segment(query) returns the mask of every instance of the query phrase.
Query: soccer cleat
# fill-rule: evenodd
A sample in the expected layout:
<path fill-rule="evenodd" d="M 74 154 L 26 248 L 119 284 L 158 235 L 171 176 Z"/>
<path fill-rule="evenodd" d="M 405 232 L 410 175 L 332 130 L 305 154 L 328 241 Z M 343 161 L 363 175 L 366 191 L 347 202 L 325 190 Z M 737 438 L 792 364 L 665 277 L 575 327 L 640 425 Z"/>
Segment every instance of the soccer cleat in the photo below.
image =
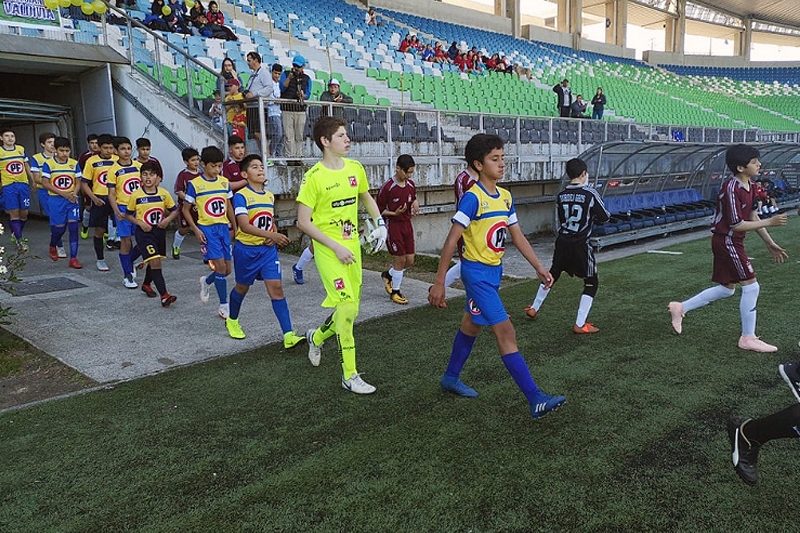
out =
<path fill-rule="evenodd" d="M 374 393 L 377 388 L 367 383 L 361 378 L 359 374 L 355 374 L 346 380 L 342 377 L 342 387 L 351 392 L 365 395 Z"/>
<path fill-rule="evenodd" d="M 58 258 L 67 258 L 67 254 L 65 248 L 62 246 L 58 246 L 56 247 L 57 251 L 57 254 Z"/>
<path fill-rule="evenodd" d="M 241 327 L 239 323 L 238 319 L 226 318 L 225 324 L 228 332 L 231 338 L 236 339 L 245 339 L 246 336 Z"/>
<path fill-rule="evenodd" d="M 218 310 L 218 314 L 221 318 L 225 319 L 229 318 L 229 304 L 225 303 L 226 304 L 220 304 Z"/>
<path fill-rule="evenodd" d="M 112 241 L 112 246 L 113 244 L 114 249 L 119 250 L 121 249 L 121 240 L 117 239 L 116 239 Z"/>
<path fill-rule="evenodd" d="M 530 410 L 532 418 L 536 420 L 542 418 L 551 412 L 556 410 L 567 402 L 565 396 L 550 396 L 542 393 L 534 402 L 530 404 Z"/>
<path fill-rule="evenodd" d="M 738 346 L 740 349 L 763 353 L 770 353 L 778 351 L 777 347 L 760 340 L 760 338 L 755 336 L 741 336 L 738 342 Z"/>
<path fill-rule="evenodd" d="M 203 303 L 208 303 L 210 296 L 210 287 L 212 286 L 206 283 L 206 276 L 200 276 L 200 301 Z"/>
<path fill-rule="evenodd" d="M 172 257 L 175 261 L 180 259 L 181 248 L 173 246 L 172 251 Z"/>
<path fill-rule="evenodd" d="M 20 253 L 25 253 L 29 251 L 28 239 L 27 238 L 23 238 L 16 241 L 17 246 L 19 254 Z"/>
<path fill-rule="evenodd" d="M 49 256 L 52 261 L 58 261 L 59 257 L 58 252 L 56 247 L 50 245 L 49 250 Z"/>
<path fill-rule="evenodd" d="M 740 417 L 731 417 L 728 422 L 727 426 L 727 430 L 731 446 L 733 466 L 738 476 L 748 485 L 756 485 L 758 481 L 758 475 L 757 464 L 760 445 L 748 440 L 743 433 L 743 428 L 750 419 L 744 419 Z"/>
<path fill-rule="evenodd" d="M 577 324 L 573 325 L 573 333 L 582 335 L 583 334 L 591 334 L 599 332 L 599 328 L 598 328 L 591 323 L 587 322 L 582 326 L 577 326 Z"/>
<path fill-rule="evenodd" d="M 465 384 L 459 379 L 443 375 L 440 380 L 440 385 L 443 391 L 450 392 L 459 396 L 470 398 L 475 398 L 479 396 L 478 392 Z"/>
<path fill-rule="evenodd" d="M 85 240 L 88 239 L 89 235 L 89 228 L 84 226 L 81 226 L 80 235 L 81 238 Z"/>
<path fill-rule="evenodd" d="M 108 265 L 105 260 L 97 260 L 96 262 L 96 266 L 97 270 L 102 272 L 106 272 L 110 270 Z"/>
<path fill-rule="evenodd" d="M 320 365 L 321 355 L 321 350 L 322 344 L 316 345 L 313 340 L 313 335 L 316 329 L 314 328 L 308 330 L 306 334 L 306 338 L 308 342 L 309 351 L 308 352 L 308 358 L 312 365 L 316 367 Z"/>
<path fill-rule="evenodd" d="M 156 298 L 157 294 L 153 289 L 149 283 L 143 283 L 141 287 L 141 290 L 145 293 L 147 297 L 152 298 Z"/>
<path fill-rule="evenodd" d="M 293 279 L 296 284 L 300 285 L 304 284 L 304 279 L 303 270 L 298 268 L 297 268 L 296 264 L 292 266 L 292 271 Z"/>
<path fill-rule="evenodd" d="M 685 315 L 683 311 L 683 307 L 682 303 L 678 302 L 670 302 L 668 305 L 668 309 L 670 313 L 671 317 L 671 322 L 673 330 L 678 334 L 682 334 L 682 320 Z"/>
<path fill-rule="evenodd" d="M 299 335 L 294 332 L 288 332 L 284 334 L 283 340 L 283 344 L 285 349 L 289 349 L 295 346 L 304 340 L 306 337 Z"/>
<path fill-rule="evenodd" d="M 408 304 L 408 299 L 401 294 L 399 290 L 392 290 L 390 294 L 390 298 L 392 302 L 402 305 Z"/>
<path fill-rule="evenodd" d="M 82 265 L 77 258 L 71 258 L 68 264 L 69 268 L 78 269 L 82 269 Z"/>
<path fill-rule="evenodd" d="M 168 307 L 177 300 L 177 297 L 168 293 L 165 293 L 161 298 L 161 306 L 164 307 Z"/>
<path fill-rule="evenodd" d="M 527 318 L 531 320 L 533 320 L 537 318 L 539 313 L 538 312 L 538 311 L 531 306 L 527 306 L 524 310 Z"/>
<path fill-rule="evenodd" d="M 392 278 L 388 271 L 381 272 L 381 277 L 384 283 L 384 288 L 387 294 L 392 295 Z"/>
<path fill-rule="evenodd" d="M 793 362 L 795 363 L 783 363 L 779 365 L 779 373 L 784 380 L 789 386 L 794 396 L 799 403 L 800 401 L 800 372 L 798 372 L 799 363 Z"/>
<path fill-rule="evenodd" d="M 113 251 L 115 249 L 114 244 L 112 240 L 106 240 L 105 242 L 105 246 L 107 250 Z"/>
<path fill-rule="evenodd" d="M 138 284 L 134 281 L 132 276 L 130 275 L 129 275 L 123 278 L 123 284 L 126 288 L 130 289 L 134 289 L 138 287 Z"/>

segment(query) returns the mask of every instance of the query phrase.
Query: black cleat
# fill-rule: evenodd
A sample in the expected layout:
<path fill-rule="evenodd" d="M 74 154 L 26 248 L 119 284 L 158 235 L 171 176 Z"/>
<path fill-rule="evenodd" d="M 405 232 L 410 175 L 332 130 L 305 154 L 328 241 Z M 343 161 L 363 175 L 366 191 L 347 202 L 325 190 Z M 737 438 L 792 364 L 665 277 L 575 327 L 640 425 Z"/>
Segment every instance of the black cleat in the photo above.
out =
<path fill-rule="evenodd" d="M 737 475 L 747 484 L 752 486 L 757 484 L 758 480 L 758 475 L 757 464 L 760 445 L 750 441 L 743 435 L 742 428 L 751 420 L 733 416 L 729 419 L 727 429 L 732 451 L 732 461 Z"/>
<path fill-rule="evenodd" d="M 800 363 L 794 362 L 789 363 L 783 363 L 779 365 L 779 373 L 780 375 L 790 388 L 796 400 L 800 403 Z"/>

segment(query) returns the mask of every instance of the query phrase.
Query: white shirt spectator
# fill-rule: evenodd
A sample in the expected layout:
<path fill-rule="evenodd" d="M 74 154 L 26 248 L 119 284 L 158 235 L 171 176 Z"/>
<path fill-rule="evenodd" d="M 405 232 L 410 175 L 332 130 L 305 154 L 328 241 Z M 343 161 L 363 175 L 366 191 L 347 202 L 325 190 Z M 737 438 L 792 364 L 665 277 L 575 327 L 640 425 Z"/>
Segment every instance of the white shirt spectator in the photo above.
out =
<path fill-rule="evenodd" d="M 268 105 L 268 116 L 281 116 L 280 104 L 276 103 L 273 103 Z M 272 82 L 272 92 L 271 97 L 274 99 L 280 99 L 281 91 L 279 82 Z"/>

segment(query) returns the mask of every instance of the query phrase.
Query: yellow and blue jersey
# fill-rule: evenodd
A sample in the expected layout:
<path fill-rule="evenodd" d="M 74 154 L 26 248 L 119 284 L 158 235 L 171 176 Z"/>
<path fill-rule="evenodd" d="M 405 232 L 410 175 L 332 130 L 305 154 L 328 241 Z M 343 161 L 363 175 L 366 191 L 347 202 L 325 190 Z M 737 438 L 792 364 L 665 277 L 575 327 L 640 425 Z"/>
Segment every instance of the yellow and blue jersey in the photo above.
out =
<path fill-rule="evenodd" d="M 44 164 L 48 161 L 52 161 L 53 157 L 45 154 L 44 152 L 40 152 L 35 154 L 31 157 L 29 162 L 30 168 L 32 173 L 41 175 Z M 38 189 L 44 188 L 42 184 L 38 182 L 35 183 L 35 188 Z"/>
<path fill-rule="evenodd" d="M 261 230 L 268 231 L 273 231 L 274 225 L 274 196 L 270 191 L 257 192 L 248 185 L 238 191 L 234 194 L 233 201 L 234 214 L 238 217 L 240 215 L 246 215 L 251 225 Z M 264 245 L 265 238 L 247 233 L 238 227 L 235 236 L 235 240 L 243 244 L 252 245 Z"/>
<path fill-rule="evenodd" d="M 90 184 L 92 192 L 97 196 L 108 196 L 108 173 L 117 161 L 117 156 L 115 155 L 107 159 L 102 158 L 98 155 L 94 155 L 88 159 L 84 165 L 83 177 L 83 181 Z"/>
<path fill-rule="evenodd" d="M 82 174 L 78 163 L 75 159 L 69 158 L 66 163 L 60 163 L 54 158 L 50 158 L 44 162 L 40 169 L 41 175 L 43 180 L 49 180 L 52 186 L 56 189 L 65 193 L 69 193 L 77 190 Z M 50 190 L 47 191 L 50 196 L 57 196 L 59 195 Z"/>
<path fill-rule="evenodd" d="M 130 195 L 141 186 L 140 174 L 141 164 L 140 162 L 133 160 L 130 165 L 122 165 L 117 161 L 109 170 L 107 176 L 107 188 L 114 188 L 116 197 L 116 201 L 119 206 L 127 206 Z"/>
<path fill-rule="evenodd" d="M 227 213 L 227 201 L 233 197 L 228 180 L 222 176 L 218 176 L 213 180 L 209 180 L 202 176 L 198 176 L 190 181 L 187 185 L 185 195 L 185 202 L 196 204 L 198 215 L 198 224 L 204 226 L 219 224 L 228 224 Z"/>
<path fill-rule="evenodd" d="M 171 195 L 164 188 L 159 187 L 154 191 L 146 192 L 142 186 L 131 193 L 128 198 L 127 209 L 127 213 L 133 216 L 136 220 L 143 221 L 152 226 L 156 226 L 159 223 L 166 217 L 166 213 L 175 209 L 176 205 Z"/>
<path fill-rule="evenodd" d="M 0 183 L 5 186 L 15 183 L 28 183 L 28 178 L 25 165 L 29 163 L 29 160 L 25 153 L 24 147 L 16 145 L 13 149 L 9 150 L 0 145 Z"/>
<path fill-rule="evenodd" d="M 496 266 L 501 264 L 509 227 L 517 224 L 517 216 L 510 192 L 503 188 L 497 186 L 497 192 L 493 195 L 487 192 L 479 181 L 465 193 L 458 205 L 458 210 L 451 220 L 465 227 L 463 234 L 464 248 L 463 259 L 492 266 Z"/>

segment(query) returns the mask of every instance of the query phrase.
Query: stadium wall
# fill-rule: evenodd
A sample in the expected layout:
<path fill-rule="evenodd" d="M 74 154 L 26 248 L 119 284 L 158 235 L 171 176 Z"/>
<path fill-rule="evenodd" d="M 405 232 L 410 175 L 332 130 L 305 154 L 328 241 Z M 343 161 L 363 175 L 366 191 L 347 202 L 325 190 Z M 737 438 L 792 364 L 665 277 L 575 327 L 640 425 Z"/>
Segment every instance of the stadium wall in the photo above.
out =
<path fill-rule="evenodd" d="M 643 54 L 643 60 L 649 64 L 654 65 L 669 65 L 692 66 L 715 67 L 729 67 L 774 68 L 778 67 L 785 68 L 800 67 L 800 62 L 760 62 L 748 61 L 744 58 L 740 56 L 724 56 L 687 55 L 653 51 L 645 51 Z"/>
<path fill-rule="evenodd" d="M 435 1 L 405 0 L 370 0 L 370 5 L 379 9 L 384 8 L 417 15 L 422 17 L 449 22 L 506 34 L 512 34 L 512 23 L 510 18 L 488 14 L 453 5 Z"/>
<path fill-rule="evenodd" d="M 574 43 L 572 35 L 568 33 L 560 32 L 544 27 L 533 25 L 526 25 L 522 27 L 522 37 L 531 40 L 572 48 Z M 622 47 L 597 41 L 581 38 L 579 41 L 581 51 L 600 53 L 606 55 L 631 59 L 636 59 L 636 50 Z"/>

